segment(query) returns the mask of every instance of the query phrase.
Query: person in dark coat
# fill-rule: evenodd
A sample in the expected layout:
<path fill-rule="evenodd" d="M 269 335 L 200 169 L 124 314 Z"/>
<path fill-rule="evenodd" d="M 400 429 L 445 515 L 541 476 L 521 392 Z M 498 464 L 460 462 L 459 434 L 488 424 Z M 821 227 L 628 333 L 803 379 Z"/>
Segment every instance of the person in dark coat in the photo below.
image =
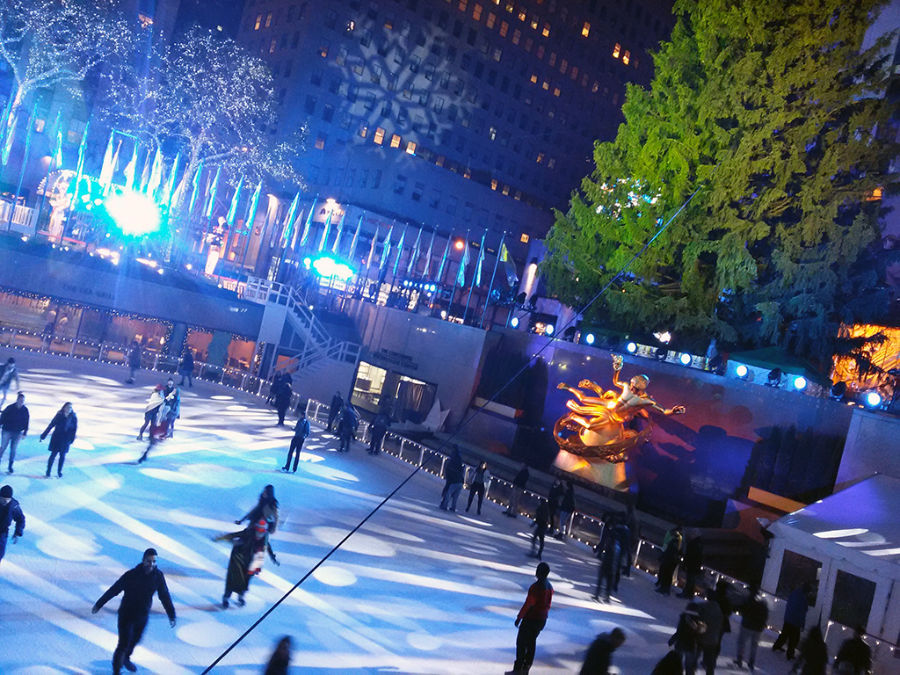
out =
<path fill-rule="evenodd" d="M 241 531 L 213 537 L 213 541 L 231 541 L 232 547 L 226 577 L 224 594 L 222 600 L 222 607 L 227 609 L 232 594 L 237 592 L 238 596 L 237 604 L 242 607 L 245 605 L 244 595 L 248 589 L 251 578 L 261 572 L 262 566 L 266 552 L 275 565 L 280 565 L 269 542 L 268 522 L 264 517 L 260 519 Z"/>
<path fill-rule="evenodd" d="M 23 536 L 25 525 L 25 517 L 18 501 L 13 498 L 13 491 L 12 487 L 8 485 L 4 485 L 0 490 L 0 560 L 1 562 L 5 554 L 10 528 L 15 521 L 15 527 L 13 535 L 13 544 L 17 543 L 18 538 Z"/>
<path fill-rule="evenodd" d="M 835 662 L 835 672 L 840 674 L 849 673 L 853 675 L 863 675 L 872 669 L 871 649 L 865 642 L 863 638 L 865 631 L 864 627 L 859 626 L 854 629 L 854 636 L 844 641 L 839 649 Z"/>
<path fill-rule="evenodd" d="M 284 422 L 287 411 L 290 405 L 290 401 L 293 393 L 290 383 L 283 381 L 275 394 L 274 403 L 278 416 L 278 426 L 284 426 Z"/>
<path fill-rule="evenodd" d="M 19 441 L 27 435 L 30 418 L 28 409 L 25 405 L 25 395 L 19 391 L 15 402 L 4 409 L 0 415 L 0 461 L 7 447 L 9 447 L 10 453 L 8 461 L 8 473 L 14 473 L 14 462 Z"/>
<path fill-rule="evenodd" d="M 111 599 L 120 593 L 124 593 L 118 612 L 118 643 L 114 652 L 112 662 L 114 675 L 119 675 L 123 666 L 130 672 L 136 672 L 136 667 L 130 659 L 134 649 L 140 641 L 147 623 L 154 595 L 158 596 L 169 619 L 170 626 L 174 627 L 176 623 L 176 613 L 166 583 L 164 575 L 157 567 L 157 551 L 149 547 L 144 553 L 140 564 L 124 573 L 96 602 L 91 609 L 94 615 Z"/>
<path fill-rule="evenodd" d="M 142 356 L 142 350 L 140 345 L 137 340 L 133 340 L 128 355 L 128 363 L 130 371 L 129 377 L 127 381 L 128 384 L 133 384 L 135 381 L 135 375 L 141 366 Z"/>
<path fill-rule="evenodd" d="M 382 448 L 383 440 L 389 427 L 391 422 L 389 417 L 381 411 L 373 419 L 370 431 L 370 439 L 368 453 L 374 455 L 379 454 Z"/>
<path fill-rule="evenodd" d="M 181 376 L 181 380 L 178 386 L 184 386 L 185 382 L 187 378 L 189 388 L 192 388 L 192 378 L 194 367 L 194 358 L 192 350 L 189 348 L 185 348 L 181 361 L 179 365 L 178 372 Z"/>
<path fill-rule="evenodd" d="M 685 572 L 685 584 L 679 596 L 683 598 L 693 598 L 697 579 L 702 573 L 703 551 L 702 538 L 698 535 L 690 539 L 685 547 L 685 551 L 683 559 L 683 565 Z"/>
<path fill-rule="evenodd" d="M 621 628 L 617 627 L 608 633 L 603 633 L 597 636 L 588 649 L 579 675 L 607 675 L 611 664 L 613 652 L 625 643 L 625 634 Z"/>
<path fill-rule="evenodd" d="M 683 675 L 682 658 L 675 650 L 670 650 L 654 667 L 650 675 Z"/>
<path fill-rule="evenodd" d="M 631 533 L 624 514 L 619 514 L 612 526 L 612 534 L 619 548 L 619 559 L 616 567 L 613 587 L 613 591 L 618 591 L 620 577 L 623 573 L 627 576 L 629 576 L 630 565 Z"/>
<path fill-rule="evenodd" d="M 299 416 L 294 428 L 294 434 L 291 440 L 288 454 L 282 470 L 286 472 L 290 470 L 291 462 L 293 456 L 293 467 L 292 472 L 296 473 L 304 441 L 309 436 L 311 432 L 309 423 L 306 417 L 305 411 L 300 411 Z"/>
<path fill-rule="evenodd" d="M 449 458 L 444 467 L 444 473 L 445 483 L 439 507 L 442 510 L 456 511 L 456 507 L 459 495 L 463 487 L 465 471 L 464 465 L 458 447 L 454 447 Z"/>
<path fill-rule="evenodd" d="M 615 516 L 609 516 L 606 521 L 600 541 L 596 548 L 596 554 L 599 559 L 598 578 L 593 599 L 600 601 L 602 595 L 604 601 L 609 602 L 610 594 L 614 589 L 617 570 L 620 566 L 621 552 L 620 545 L 614 533 L 614 528 L 616 521 Z"/>
<path fill-rule="evenodd" d="M 468 512 L 476 495 L 478 496 L 477 509 L 477 514 L 481 515 L 483 500 L 485 495 L 486 485 L 490 477 L 486 461 L 482 461 L 475 471 L 473 478 L 469 486 L 469 494 L 466 508 L 466 512 Z"/>
<path fill-rule="evenodd" d="M 719 651 L 721 651 L 721 642 L 725 634 L 731 632 L 730 617 L 733 612 L 733 607 L 729 598 L 730 586 L 727 581 L 721 579 L 716 583 L 715 594 L 716 601 L 719 606 L 723 616 L 722 630 L 719 636 Z"/>
<path fill-rule="evenodd" d="M 793 590 L 788 597 L 785 610 L 783 628 L 772 647 L 773 651 L 781 651 L 786 643 L 787 649 L 786 658 L 792 660 L 804 626 L 809 605 L 809 596 L 811 588 L 807 582 Z"/>
<path fill-rule="evenodd" d="M 698 637 L 698 645 L 706 675 L 714 675 L 720 648 L 724 616 L 717 600 L 715 589 L 706 589 L 706 599 L 698 604 L 698 613 L 705 626 L 705 631 Z"/>
<path fill-rule="evenodd" d="M 625 522 L 628 528 L 630 537 L 629 548 L 623 552 L 626 557 L 626 561 L 623 565 L 623 575 L 629 578 L 631 569 L 634 565 L 638 547 L 640 542 L 640 519 L 633 503 L 629 503 L 627 508 Z"/>
<path fill-rule="evenodd" d="M 292 642 L 290 636 L 284 636 L 279 641 L 264 671 L 264 675 L 288 675 L 291 657 L 291 650 Z"/>
<path fill-rule="evenodd" d="M 52 430 L 49 446 L 50 456 L 47 464 L 46 477 L 50 477 L 54 461 L 58 455 L 57 477 L 61 478 L 66 455 L 77 434 L 77 418 L 74 412 L 71 402 L 66 402 L 56 414 L 40 437 L 42 442 Z"/>
<path fill-rule="evenodd" d="M 666 533 L 663 545 L 663 551 L 659 563 L 657 586 L 657 592 L 667 595 L 670 594 L 674 574 L 680 561 L 682 540 L 681 527 L 677 526 Z"/>
<path fill-rule="evenodd" d="M 675 634 L 669 640 L 669 644 L 681 658 L 685 675 L 694 675 L 697 663 L 699 650 L 699 641 L 705 630 L 705 625 L 699 615 L 697 602 L 689 602 L 679 618 Z"/>
<path fill-rule="evenodd" d="M 530 475 L 527 465 L 524 464 L 513 480 L 512 490 L 510 494 L 508 507 L 503 513 L 508 516 L 515 518 L 518 516 L 519 502 L 526 488 Z"/>
<path fill-rule="evenodd" d="M 327 429 L 330 433 L 333 429 L 333 424 L 340 414 L 344 407 L 344 402 L 340 393 L 340 391 L 337 391 L 331 401 L 328 418 Z"/>
<path fill-rule="evenodd" d="M 174 428 L 175 422 L 180 416 L 180 391 L 175 384 L 173 378 L 168 378 L 167 382 L 163 390 L 163 394 L 165 403 L 166 438 L 172 438 L 174 434 Z"/>
<path fill-rule="evenodd" d="M 561 507 L 562 499 L 565 493 L 565 489 L 560 479 L 555 480 L 548 493 L 549 523 L 549 530 L 552 534 L 559 530 L 557 517 L 558 518 Z"/>
<path fill-rule="evenodd" d="M 550 508 L 547 502 L 541 501 L 537 509 L 533 523 L 534 531 L 531 542 L 531 556 L 536 557 L 541 560 L 545 542 L 545 537 L 549 527 L 550 521 Z"/>
<path fill-rule="evenodd" d="M 535 575 L 537 580 L 529 587 L 526 599 L 519 611 L 514 624 L 518 629 L 516 644 L 516 658 L 512 673 L 528 673 L 533 662 L 536 649 L 536 640 L 539 634 L 545 626 L 552 600 L 553 590 L 552 586 L 548 580 L 550 569 L 548 563 L 542 562 L 536 567 Z"/>
<path fill-rule="evenodd" d="M 151 437 L 152 435 L 152 426 L 157 423 L 162 407 L 166 401 L 163 393 L 164 387 L 158 383 L 154 388 L 145 404 L 144 417 L 144 421 L 139 431 L 137 438 L 138 441 L 143 440 L 144 431 L 151 426 Z"/>
<path fill-rule="evenodd" d="M 802 675 L 827 675 L 828 653 L 827 646 L 824 640 L 821 629 L 817 624 L 810 628 L 799 649 L 799 658 L 791 672 L 798 672 Z"/>
<path fill-rule="evenodd" d="M 257 522 L 261 517 L 267 521 L 269 534 L 274 533 L 277 528 L 279 517 L 279 503 L 274 494 L 274 486 L 270 484 L 265 486 L 259 496 L 257 504 L 246 514 L 241 518 L 234 521 L 235 524 L 239 525 L 246 521 L 251 524 Z"/>
<path fill-rule="evenodd" d="M 571 480 L 566 482 L 566 488 L 561 503 L 559 520 L 560 524 L 558 539 L 564 539 L 569 533 L 569 527 L 572 514 L 575 510 L 575 500 L 574 485 Z"/>
<path fill-rule="evenodd" d="M 759 595 L 759 588 L 754 585 L 749 588 L 749 597 L 740 608 L 742 618 L 737 643 L 737 653 L 735 664 L 740 668 L 743 664 L 743 658 L 745 647 L 749 641 L 748 665 L 751 671 L 754 669 L 757 649 L 762 632 L 766 628 L 769 610 L 768 603 Z"/>
<path fill-rule="evenodd" d="M 0 405 L 5 404 L 6 398 L 9 390 L 12 385 L 13 380 L 15 380 L 17 389 L 21 386 L 17 367 L 14 358 L 10 357 L 0 370 L 0 394 L 2 394 L 2 398 L 0 398 Z"/>
<path fill-rule="evenodd" d="M 349 403 L 346 403 L 340 413 L 337 429 L 339 440 L 339 452 L 349 452 L 351 446 L 351 442 L 357 429 L 358 421 L 357 413 Z"/>

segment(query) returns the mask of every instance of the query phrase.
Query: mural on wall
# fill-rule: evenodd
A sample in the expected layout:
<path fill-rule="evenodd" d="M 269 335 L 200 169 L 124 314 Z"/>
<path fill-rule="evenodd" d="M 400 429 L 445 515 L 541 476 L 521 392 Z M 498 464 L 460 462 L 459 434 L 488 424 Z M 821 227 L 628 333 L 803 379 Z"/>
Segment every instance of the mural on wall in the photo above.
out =
<path fill-rule="evenodd" d="M 561 450 L 582 457 L 586 464 L 605 462 L 620 463 L 626 460 L 628 452 L 646 440 L 652 431 L 649 411 L 654 410 L 664 415 L 683 414 L 686 410 L 684 406 L 678 405 L 667 409 L 656 403 L 646 391 L 651 379 L 645 374 L 634 375 L 628 382 L 623 383 L 618 379 L 623 366 L 623 356 L 612 355 L 613 374 L 612 382 L 620 391 L 608 390 L 588 379 L 581 380 L 576 388 L 561 382 L 556 388 L 569 392 L 574 398 L 566 402 L 565 406 L 569 411 L 558 419 L 554 426 L 554 439 Z M 588 391 L 595 395 L 586 395 L 583 391 Z"/>

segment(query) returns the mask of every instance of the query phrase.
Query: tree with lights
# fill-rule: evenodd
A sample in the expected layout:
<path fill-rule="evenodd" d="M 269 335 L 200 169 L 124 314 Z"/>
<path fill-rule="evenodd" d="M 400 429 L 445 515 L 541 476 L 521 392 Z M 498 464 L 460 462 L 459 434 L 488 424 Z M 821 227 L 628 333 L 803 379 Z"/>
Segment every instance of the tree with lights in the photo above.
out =
<path fill-rule="evenodd" d="M 187 175 L 192 175 L 198 166 L 221 167 L 227 170 L 229 180 L 236 184 L 239 176 L 244 175 L 252 182 L 268 178 L 295 184 L 302 182 L 292 163 L 302 151 L 303 130 L 280 139 L 274 135 L 277 105 L 271 72 L 267 64 L 233 41 L 195 26 L 169 46 L 154 45 L 149 55 L 129 62 L 116 69 L 101 108 L 105 117 L 112 125 L 145 141 L 149 146 L 162 147 L 170 154 L 181 153 Z"/>
<path fill-rule="evenodd" d="M 831 355 L 840 324 L 882 321 L 891 304 L 884 273 L 890 254 L 883 248 L 880 195 L 897 185 L 888 168 L 899 147 L 887 132 L 891 107 L 884 95 L 890 73 L 885 67 L 885 41 L 861 51 L 865 31 L 883 3 L 870 0 L 850 4 L 833 0 L 776 1 L 771 3 L 679 0 L 675 8 L 678 20 L 670 40 L 654 55 L 655 73 L 650 89 L 629 85 L 623 111 L 625 120 L 613 142 L 595 144 L 595 170 L 583 180 L 566 213 L 559 213 L 546 242 L 549 253 L 543 267 L 549 286 L 564 302 L 577 307 L 592 299 L 697 189 L 687 206 L 589 312 L 625 330 L 673 330 L 700 346 L 712 335 L 738 345 L 777 345 L 825 360 Z"/>

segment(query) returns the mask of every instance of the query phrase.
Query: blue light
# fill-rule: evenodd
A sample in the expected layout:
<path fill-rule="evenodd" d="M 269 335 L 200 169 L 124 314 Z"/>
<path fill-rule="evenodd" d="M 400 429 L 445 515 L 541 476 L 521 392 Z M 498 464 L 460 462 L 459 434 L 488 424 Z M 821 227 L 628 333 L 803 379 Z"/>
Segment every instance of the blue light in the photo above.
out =
<path fill-rule="evenodd" d="M 872 408 L 876 408 L 880 407 L 883 399 L 879 393 L 874 391 L 869 391 L 865 396 L 865 402 L 868 407 Z"/>
<path fill-rule="evenodd" d="M 312 263 L 312 259 L 308 256 L 303 259 L 303 263 L 304 267 L 308 270 L 310 269 Z"/>
<path fill-rule="evenodd" d="M 636 343 L 632 342 L 628 342 L 626 346 L 626 351 L 627 349 L 628 353 L 634 354 L 636 352 L 637 348 L 637 347 Z"/>
<path fill-rule="evenodd" d="M 692 360 L 692 356 L 687 353 L 682 353 L 679 358 L 681 364 L 687 366 L 691 364 Z"/>
<path fill-rule="evenodd" d="M 510 324 L 513 329 L 518 328 L 519 324 L 519 318 L 517 317 L 512 317 Z"/>
<path fill-rule="evenodd" d="M 548 335 L 553 335 L 555 328 L 555 326 L 551 323 L 547 323 L 545 329 L 545 333 Z"/>
<path fill-rule="evenodd" d="M 747 377 L 749 371 L 746 365 L 741 364 L 737 366 L 735 373 L 738 377 L 743 379 Z"/>
<path fill-rule="evenodd" d="M 145 194 L 128 189 L 124 189 L 112 193 L 105 201 L 105 206 L 107 213 L 121 232 L 127 236 L 139 237 L 154 233 L 159 230 L 161 222 L 160 210 L 153 198 Z"/>
<path fill-rule="evenodd" d="M 793 381 L 793 386 L 796 390 L 801 391 L 806 388 L 807 384 L 807 380 L 802 376 L 796 376 Z"/>
<path fill-rule="evenodd" d="M 355 275 L 355 271 L 347 264 L 330 256 L 323 255 L 311 260 L 311 264 L 313 268 L 319 276 L 327 278 L 335 278 L 344 282 Z"/>
<path fill-rule="evenodd" d="M 585 342 L 589 345 L 593 345 L 595 341 L 595 337 L 592 333 L 588 333 L 585 338 Z"/>

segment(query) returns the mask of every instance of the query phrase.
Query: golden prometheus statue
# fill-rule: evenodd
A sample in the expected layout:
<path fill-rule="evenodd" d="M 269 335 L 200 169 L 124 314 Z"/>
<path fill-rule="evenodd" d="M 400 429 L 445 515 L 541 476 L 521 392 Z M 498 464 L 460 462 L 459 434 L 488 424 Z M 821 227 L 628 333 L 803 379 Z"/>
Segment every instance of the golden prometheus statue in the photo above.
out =
<path fill-rule="evenodd" d="M 648 411 L 652 409 L 666 415 L 685 413 L 685 407 L 680 405 L 667 409 L 657 404 L 648 394 L 649 377 L 643 374 L 634 376 L 626 383 L 621 383 L 618 378 L 623 365 L 623 356 L 613 354 L 613 383 L 622 393 L 604 389 L 592 380 L 581 380 L 576 388 L 561 382 L 556 388 L 570 392 L 575 399 L 565 402 L 569 412 L 558 419 L 554 426 L 554 438 L 561 449 L 589 460 L 601 460 L 613 463 L 625 462 L 627 452 L 641 443 L 648 437 L 652 429 Z M 630 422 L 639 415 L 647 420 L 640 430 L 628 428 Z M 592 395 L 586 395 L 583 390 L 589 391 Z"/>

